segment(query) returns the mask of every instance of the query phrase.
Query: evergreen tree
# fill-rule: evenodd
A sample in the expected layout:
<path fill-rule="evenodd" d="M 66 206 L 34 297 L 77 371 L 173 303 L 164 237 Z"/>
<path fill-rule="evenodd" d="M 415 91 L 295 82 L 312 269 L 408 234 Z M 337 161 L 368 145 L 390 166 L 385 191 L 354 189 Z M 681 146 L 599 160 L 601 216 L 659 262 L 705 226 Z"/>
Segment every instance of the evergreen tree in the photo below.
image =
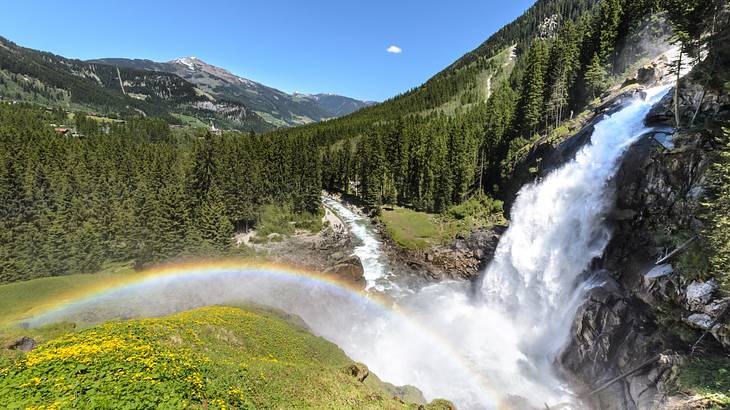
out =
<path fill-rule="evenodd" d="M 591 98 L 596 98 L 598 94 L 604 90 L 606 82 L 606 71 L 602 65 L 598 54 L 595 53 L 586 71 L 584 79 L 589 91 Z"/>
<path fill-rule="evenodd" d="M 547 47 L 545 41 L 537 41 L 531 46 L 527 62 L 527 67 L 524 76 L 521 95 L 520 112 L 522 135 L 530 137 L 535 134 L 542 120 L 544 107 L 545 75 L 547 67 Z"/>
<path fill-rule="evenodd" d="M 216 250 L 222 252 L 229 248 L 233 239 L 233 226 L 225 215 L 225 207 L 221 200 L 220 195 L 216 189 L 212 189 L 207 197 L 204 201 L 199 210 L 197 220 L 198 230 L 202 239 L 212 246 Z"/>
<path fill-rule="evenodd" d="M 714 157 L 708 173 L 709 198 L 704 204 L 706 227 L 703 234 L 709 246 L 710 255 L 709 264 L 710 275 L 721 279 L 724 286 L 730 286 L 730 273 L 726 269 L 730 264 L 730 129 L 724 129 L 718 140 L 719 149 Z"/>

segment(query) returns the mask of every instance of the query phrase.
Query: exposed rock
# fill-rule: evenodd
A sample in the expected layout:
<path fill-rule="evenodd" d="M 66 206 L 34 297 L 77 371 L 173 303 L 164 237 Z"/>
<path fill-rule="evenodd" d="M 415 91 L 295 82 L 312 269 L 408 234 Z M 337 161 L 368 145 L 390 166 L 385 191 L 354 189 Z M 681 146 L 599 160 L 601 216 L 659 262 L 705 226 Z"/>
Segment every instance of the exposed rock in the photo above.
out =
<path fill-rule="evenodd" d="M 687 323 L 696 328 L 703 330 L 707 330 L 711 328 L 714 324 L 714 320 L 707 314 L 703 313 L 694 313 L 689 316 L 685 319 Z"/>
<path fill-rule="evenodd" d="M 506 230 L 506 226 L 494 226 L 489 228 L 481 229 L 471 233 L 467 238 L 456 238 L 452 244 L 435 246 L 424 250 L 416 249 L 406 249 L 395 244 L 391 238 L 384 234 L 383 239 L 386 245 L 384 250 L 388 253 L 389 259 L 394 265 L 405 267 L 411 270 L 412 275 L 419 276 L 428 280 L 455 279 L 475 279 L 493 257 L 501 234 Z M 380 232 L 388 232 L 384 228 Z"/>
<path fill-rule="evenodd" d="M 34 349 L 37 345 L 36 341 L 32 338 L 25 336 L 23 336 L 7 346 L 8 349 L 14 350 L 18 350 L 26 353 Z"/>
<path fill-rule="evenodd" d="M 367 366 L 361 363 L 352 363 L 345 368 L 345 372 L 360 382 L 364 382 L 365 380 L 370 374 L 369 370 Z"/>
<path fill-rule="evenodd" d="M 361 261 L 357 256 L 348 256 L 336 262 L 334 266 L 325 270 L 324 273 L 331 274 L 344 280 L 361 286 L 365 284 L 364 271 Z"/>
<path fill-rule="evenodd" d="M 671 264 L 664 264 L 653 267 L 649 272 L 647 272 L 644 276 L 651 279 L 660 277 L 672 274 L 674 270 Z"/>
<path fill-rule="evenodd" d="M 706 282 L 700 282 L 694 281 L 687 287 L 686 294 L 686 303 L 688 310 L 699 312 L 704 310 L 705 305 L 709 303 L 713 295 L 718 288 L 718 284 L 712 279 Z"/>
<path fill-rule="evenodd" d="M 728 309 L 730 309 L 730 296 L 722 299 L 716 300 L 707 305 L 703 307 L 703 312 L 707 314 L 714 319 L 719 319 L 723 315 L 727 313 Z"/>

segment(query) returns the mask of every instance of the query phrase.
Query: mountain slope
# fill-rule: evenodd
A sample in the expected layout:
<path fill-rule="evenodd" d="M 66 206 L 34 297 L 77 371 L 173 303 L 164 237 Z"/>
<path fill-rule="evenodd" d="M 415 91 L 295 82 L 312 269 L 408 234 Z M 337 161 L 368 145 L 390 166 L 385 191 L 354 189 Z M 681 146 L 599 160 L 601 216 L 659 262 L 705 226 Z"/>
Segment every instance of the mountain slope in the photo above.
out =
<path fill-rule="evenodd" d="M 184 117 L 192 117 L 205 123 L 215 122 L 220 128 L 264 131 L 274 128 L 249 108 L 238 102 L 213 98 L 190 82 L 172 73 L 91 63 L 66 58 L 49 53 L 21 47 L 0 36 L 0 98 L 14 100 L 34 102 L 66 109 L 100 112 L 109 115 L 132 116 L 136 115 L 165 117 L 173 123 Z"/>
<path fill-rule="evenodd" d="M 209 64 L 195 57 L 185 57 L 166 62 L 156 62 L 149 60 L 110 58 L 90 60 L 90 63 L 111 65 L 128 68 L 166 72 L 175 74 L 189 81 L 213 97 L 240 103 L 250 108 L 274 126 L 289 126 L 306 124 L 349 114 L 374 103 L 332 94 L 289 94 L 248 79 L 237 76 L 226 70 Z"/>

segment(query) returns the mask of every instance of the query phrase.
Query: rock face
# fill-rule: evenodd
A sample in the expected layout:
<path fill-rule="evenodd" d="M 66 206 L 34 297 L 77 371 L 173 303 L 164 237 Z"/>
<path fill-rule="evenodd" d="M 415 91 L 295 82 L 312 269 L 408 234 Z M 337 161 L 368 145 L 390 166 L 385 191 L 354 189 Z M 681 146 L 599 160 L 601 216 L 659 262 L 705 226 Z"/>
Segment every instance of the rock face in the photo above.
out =
<path fill-rule="evenodd" d="M 693 311 L 702 311 L 707 304 L 711 301 L 713 295 L 719 287 L 713 278 L 706 282 L 700 282 L 694 281 L 686 288 L 686 301 L 687 309 Z"/>
<path fill-rule="evenodd" d="M 632 373 L 585 399 L 599 409 L 662 409 L 666 400 L 665 386 L 672 376 L 673 360 L 653 360 L 663 353 L 685 354 L 705 331 L 712 335 L 706 342 L 730 350 L 730 326 L 725 313 L 730 301 L 718 298 L 714 281 L 689 281 L 669 260 L 657 266 L 656 262 L 671 249 L 663 249 L 657 233 L 671 234 L 685 228 L 696 230 L 702 225 L 693 216 L 702 192 L 703 174 L 707 166 L 708 138 L 699 133 L 684 133 L 674 135 L 678 148 L 670 150 L 648 135 L 628 149 L 612 182 L 616 197 L 615 209 L 610 216 L 614 234 L 601 259 L 593 262 L 592 270 L 602 272 L 603 286 L 590 290 L 575 319 L 572 339 L 559 359 L 566 372 L 584 383 L 584 394 L 589 393 L 607 381 L 620 375 Z M 723 97 L 710 97 L 711 105 L 702 105 L 697 117 L 699 121 L 711 122 L 729 109 Z M 647 121 L 654 125 L 671 125 L 674 117 L 669 98 L 654 108 Z M 696 87 L 688 86 L 681 94 L 682 118 L 694 115 Z M 651 361 L 637 370 L 636 366 Z"/>
<path fill-rule="evenodd" d="M 471 233 L 467 238 L 456 238 L 452 244 L 436 246 L 423 250 L 414 250 L 402 248 L 394 243 L 390 238 L 384 237 L 386 244 L 385 250 L 388 254 L 389 260 L 396 265 L 412 269 L 413 274 L 431 280 L 456 279 L 463 279 L 472 280 L 476 278 L 493 256 L 502 233 L 506 230 L 506 226 L 497 225 L 486 229 L 481 229 Z M 383 227 L 379 227 L 381 232 L 388 232 Z"/>
<path fill-rule="evenodd" d="M 365 281 L 363 267 L 360 260 L 351 254 L 353 250 L 353 244 L 352 237 L 343 224 L 339 223 L 334 225 L 331 224 L 318 233 L 300 232 L 288 237 L 280 236 L 277 241 L 270 240 L 263 244 L 249 244 L 261 253 L 265 253 L 271 260 L 320 272 L 334 276 L 357 287 L 364 287 Z"/>
<path fill-rule="evenodd" d="M 341 279 L 355 284 L 359 286 L 365 286 L 364 270 L 361 261 L 357 256 L 348 256 L 337 261 L 334 266 L 325 270 L 324 273 L 331 274 Z"/>

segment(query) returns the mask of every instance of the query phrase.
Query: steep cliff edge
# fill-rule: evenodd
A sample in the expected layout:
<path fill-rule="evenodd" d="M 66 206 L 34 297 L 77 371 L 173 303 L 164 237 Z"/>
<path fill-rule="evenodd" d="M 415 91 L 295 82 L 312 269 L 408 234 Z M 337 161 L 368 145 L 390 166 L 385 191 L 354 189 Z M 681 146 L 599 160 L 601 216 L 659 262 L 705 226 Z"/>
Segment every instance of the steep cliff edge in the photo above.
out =
<path fill-rule="evenodd" d="M 609 221 L 615 232 L 602 258 L 594 262 L 593 271 L 599 272 L 601 285 L 590 291 L 575 320 L 572 340 L 561 356 L 561 363 L 568 373 L 584 383 L 584 397 L 600 409 L 635 409 L 672 408 L 670 396 L 673 391 L 680 363 L 692 356 L 711 355 L 727 356 L 730 351 L 730 327 L 726 311 L 730 298 L 722 298 L 714 279 L 697 277 L 689 260 L 693 246 L 701 246 L 693 239 L 703 226 L 697 212 L 705 192 L 704 179 L 720 124 L 730 118 L 730 96 L 726 91 L 706 90 L 690 78 L 683 82 L 680 93 L 680 117 L 687 125 L 698 108 L 695 127 L 678 131 L 670 138 L 660 133 L 646 135 L 627 152 L 613 181 L 616 203 Z M 648 126 L 674 126 L 671 91 L 647 117 Z M 575 144 L 577 136 L 556 150 L 557 154 Z"/>

